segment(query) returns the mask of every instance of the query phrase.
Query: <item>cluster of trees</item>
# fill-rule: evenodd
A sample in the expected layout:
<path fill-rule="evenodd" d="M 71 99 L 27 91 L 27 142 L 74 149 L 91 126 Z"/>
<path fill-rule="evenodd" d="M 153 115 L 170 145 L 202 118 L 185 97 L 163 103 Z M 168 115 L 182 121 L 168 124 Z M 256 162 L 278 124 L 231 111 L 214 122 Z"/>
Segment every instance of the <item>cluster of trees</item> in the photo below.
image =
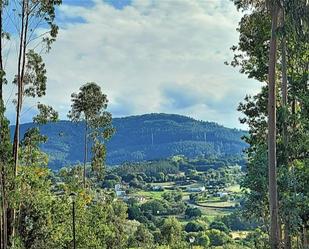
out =
<path fill-rule="evenodd" d="M 114 171 L 118 176 L 123 177 L 124 177 L 130 174 L 144 174 L 144 181 L 151 182 L 152 180 L 156 181 L 156 178 L 160 178 L 161 177 L 157 174 L 163 173 L 164 175 L 173 174 L 177 174 L 180 172 L 179 169 L 179 165 L 175 162 L 171 160 L 161 160 L 157 161 L 146 162 L 134 163 L 126 163 L 116 168 Z M 150 179 L 153 177 L 155 179 Z"/>
<path fill-rule="evenodd" d="M 238 45 L 232 47 L 235 57 L 231 64 L 240 68 L 241 72 L 247 74 L 249 78 L 253 78 L 266 83 L 262 88 L 261 92 L 254 96 L 247 96 L 238 109 L 245 115 L 240 121 L 250 126 L 249 135 L 244 139 L 250 146 L 247 151 L 248 163 L 246 175 L 243 181 L 243 187 L 248 189 L 245 214 L 252 219 L 254 217 L 264 223 L 261 229 L 269 234 L 269 244 L 271 248 L 307 248 L 309 239 L 308 231 L 309 223 L 309 184 L 308 162 L 309 137 L 308 133 L 309 123 L 309 93 L 308 89 L 309 59 L 309 18 L 309 5 L 307 0 L 295 0 L 244 1 L 234 0 L 236 7 L 245 12 L 238 29 L 240 36 Z"/>
<path fill-rule="evenodd" d="M 193 169 L 199 171 L 207 171 L 211 169 L 218 169 L 222 167 L 235 166 L 241 166 L 241 167 L 245 166 L 246 162 L 246 160 L 243 155 L 219 155 L 221 156 L 216 156 L 200 157 L 193 159 L 190 160 L 186 158 L 182 157 L 182 160 L 178 158 L 177 162 L 179 163 L 180 170 L 185 171 L 188 169 Z"/>
<path fill-rule="evenodd" d="M 173 217 L 164 218 L 160 212 L 160 204 L 152 202 L 148 205 L 153 207 L 147 211 L 144 204 L 139 204 L 131 200 L 128 206 L 128 214 L 130 219 L 138 221 L 137 227 L 128 240 L 129 246 L 133 247 L 152 248 L 188 248 L 190 243 L 198 248 L 242 248 L 240 249 L 253 248 L 262 249 L 267 248 L 268 243 L 267 238 L 267 234 L 261 230 L 257 228 L 257 224 L 252 224 L 247 222 L 241 218 L 239 213 L 233 213 L 227 216 L 217 218 L 211 222 L 204 216 L 201 215 L 201 211 L 197 208 L 187 207 L 185 213 L 188 220 L 185 224 L 181 224 L 179 220 Z M 237 230 L 252 230 L 245 238 L 234 241 L 229 232 Z"/>
<path fill-rule="evenodd" d="M 154 216 L 163 215 L 179 215 L 184 213 L 187 207 L 187 206 L 182 200 L 182 194 L 176 191 L 174 192 L 167 192 L 163 194 L 162 199 L 156 199 L 150 200 L 144 203 L 140 204 L 133 198 L 129 199 L 128 204 L 128 218 L 132 220 L 137 220 L 141 222 L 149 225 L 154 218 Z"/>
<path fill-rule="evenodd" d="M 77 237 L 77 242 L 81 248 L 122 248 L 125 243 L 121 237 L 126 216 L 126 207 L 121 203 L 115 203 L 103 193 L 94 190 L 90 184 L 86 185 L 86 175 L 84 170 L 83 179 L 83 188 L 79 187 L 77 175 L 71 175 L 64 181 L 62 186 L 56 185 L 51 173 L 46 167 L 48 163 L 48 156 L 40 150 L 40 145 L 46 142 L 48 138 L 40 133 L 41 126 L 49 122 L 54 122 L 58 120 L 58 113 L 50 106 L 41 103 L 37 100 L 46 94 L 47 79 L 46 74 L 46 68 L 41 53 L 50 51 L 52 43 L 56 40 L 58 28 L 55 22 L 56 7 L 61 4 L 61 0 L 22 0 L 18 1 L 0 1 L 0 159 L 0 211 L 0 249 L 12 248 L 16 249 L 29 248 L 68 248 L 72 242 L 72 237 L 68 229 L 71 225 L 72 215 L 70 211 L 71 204 L 68 197 L 74 190 L 78 195 L 76 203 L 77 214 L 77 225 L 80 231 Z M 105 141 L 110 138 L 114 130 L 111 124 L 111 114 L 105 111 L 108 103 L 106 96 L 101 92 L 101 88 L 96 83 L 88 83 L 81 87 L 79 94 L 72 94 L 72 109 L 69 114 L 72 121 L 85 120 L 85 165 L 88 161 L 88 141 L 91 137 L 91 146 L 92 154 L 91 163 L 93 175 L 98 179 L 102 178 L 104 162 L 106 156 Z M 5 111 L 10 102 L 4 102 L 4 85 L 8 83 L 7 78 L 13 78 L 12 84 L 16 85 L 16 97 L 13 101 L 16 112 L 15 123 L 12 140 L 8 121 Z M 30 110 L 24 110 L 28 100 L 35 103 L 37 115 L 33 117 L 33 125 L 26 130 L 22 138 L 20 130 L 21 115 Z M 8 75 L 4 67 L 4 61 L 15 59 L 17 63 L 16 74 Z M 17 43 L 17 58 L 9 53 L 5 55 L 6 45 L 11 43 Z"/>
<path fill-rule="evenodd" d="M 139 222 L 136 232 L 132 233 L 129 239 L 129 246 L 134 247 L 138 246 L 144 248 L 166 248 L 163 246 L 168 246 L 168 248 L 188 248 L 191 239 L 192 244 L 201 248 L 220 248 L 221 245 L 225 248 L 255 248 L 253 244 L 263 245 L 260 240 L 266 236 L 264 232 L 257 230 L 252 232 L 244 239 L 236 243 L 229 234 L 232 228 L 253 229 L 256 227 L 240 219 L 238 214 L 233 214 L 229 216 L 210 222 L 202 216 L 200 209 L 197 208 L 187 207 L 184 213 L 189 221 L 182 226 L 179 220 L 173 217 L 163 218 L 166 214 L 164 210 L 164 206 L 162 201 L 156 200 L 151 201 L 144 204 L 139 204 L 131 199 L 128 204 L 128 218 Z M 177 199 L 177 194 L 173 196 Z M 259 249 L 264 247 L 255 247 Z"/>
<path fill-rule="evenodd" d="M 236 184 L 242 174 L 241 167 L 236 163 L 239 162 L 244 163 L 244 159 L 236 157 L 200 159 L 189 159 L 183 156 L 175 156 L 168 159 L 155 161 L 132 163 L 126 163 L 111 170 L 111 174 L 117 175 L 119 177 L 124 181 L 128 183 L 138 181 L 149 183 L 154 182 L 185 181 L 188 177 L 192 180 L 201 181 L 214 185 L 227 184 Z M 106 180 L 112 180 L 111 178 Z"/>
<path fill-rule="evenodd" d="M 27 181 L 23 179 L 28 173 L 31 175 L 33 172 L 28 172 L 24 165 L 31 164 L 34 168 L 39 164 L 46 165 L 46 156 L 41 153 L 37 150 L 39 143 L 44 141 L 46 138 L 40 135 L 38 126 L 47 122 L 57 120 L 57 114 L 51 107 L 38 103 L 37 106 L 39 114 L 33 120 L 37 127 L 33 128 L 26 133 L 22 141 L 20 137 L 20 120 L 26 100 L 30 98 L 36 99 L 45 95 L 46 91 L 46 69 L 40 51 L 49 51 L 51 44 L 54 42 L 57 35 L 58 27 L 54 22 L 55 16 L 55 7 L 62 2 L 58 0 L 52 1 L 37 1 L 25 0 L 19 2 L 14 9 L 9 1 L 0 1 L 0 35 L 1 33 L 0 49 L 0 149 L 1 209 L 1 248 L 7 248 L 12 245 L 19 244 L 15 241 L 23 231 L 24 222 L 22 222 L 27 215 L 27 203 L 31 198 L 23 199 L 27 196 L 32 193 L 27 185 Z M 4 85 L 8 83 L 6 79 L 7 75 L 4 66 L 4 61 L 7 59 L 4 52 L 11 39 L 13 39 L 17 46 L 17 57 L 11 54 L 6 55 L 7 57 L 18 58 L 16 62 L 17 66 L 15 73 L 8 76 L 13 79 L 12 84 L 15 84 L 17 89 L 14 101 L 16 110 L 15 127 L 13 139 L 13 143 L 11 143 L 9 124 L 8 120 L 5 115 L 6 104 L 4 101 Z M 8 20 L 9 24 L 8 28 L 4 23 Z M 44 26 L 44 33 L 40 31 Z"/>

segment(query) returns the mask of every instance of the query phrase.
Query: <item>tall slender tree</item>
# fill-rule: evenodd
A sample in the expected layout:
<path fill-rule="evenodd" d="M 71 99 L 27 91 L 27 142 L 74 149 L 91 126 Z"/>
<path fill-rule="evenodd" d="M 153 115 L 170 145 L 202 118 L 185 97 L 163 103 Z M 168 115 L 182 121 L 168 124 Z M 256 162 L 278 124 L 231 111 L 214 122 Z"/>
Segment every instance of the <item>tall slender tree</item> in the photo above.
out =
<path fill-rule="evenodd" d="M 13 147 L 14 167 L 15 175 L 17 174 L 19 142 L 20 118 L 24 100 L 25 97 L 40 97 L 45 95 L 46 85 L 46 73 L 45 66 L 41 57 L 40 54 L 43 49 L 49 52 L 52 42 L 55 41 L 58 31 L 58 26 L 54 23 L 55 17 L 55 7 L 61 4 L 61 0 L 19 0 L 20 9 L 15 9 L 14 12 L 16 16 L 14 20 L 18 20 L 17 23 L 12 23 L 17 27 L 21 27 L 17 31 L 19 35 L 18 46 L 19 44 L 18 54 L 17 73 L 14 82 L 17 86 L 16 114 Z M 37 32 L 40 27 L 45 27 L 43 33 Z M 45 30 L 47 26 L 49 29 Z M 35 51 L 40 48 L 38 52 Z"/>
<path fill-rule="evenodd" d="M 268 159 L 269 181 L 269 194 L 270 216 L 271 221 L 270 228 L 270 243 L 272 249 L 277 249 L 280 247 L 279 222 L 278 199 L 277 176 L 276 138 L 276 84 L 277 42 L 277 33 L 278 25 L 279 7 L 277 1 L 273 1 L 270 5 L 271 21 L 271 31 L 270 48 L 269 55 L 268 78 Z"/>
<path fill-rule="evenodd" d="M 8 42 L 17 44 L 17 66 L 15 78 L 13 83 L 17 85 L 16 100 L 13 101 L 16 105 L 16 114 L 14 136 L 12 149 L 12 164 L 6 164 L 6 167 L 11 166 L 13 170 L 5 169 L 3 172 L 7 174 L 12 173 L 12 176 L 2 176 L 2 184 L 4 181 L 9 192 L 15 190 L 14 181 L 18 173 L 18 163 L 20 139 L 20 118 L 26 97 L 40 97 L 45 94 L 46 84 L 46 72 L 44 64 L 40 54 L 44 51 L 49 51 L 52 42 L 54 42 L 58 32 L 58 27 L 54 24 L 55 14 L 55 7 L 61 3 L 61 0 L 16 0 L 12 6 L 12 1 L 0 0 L 0 30 L 1 34 L 0 51 L 0 88 L 1 110 L 3 115 L 5 108 L 2 96 L 3 94 L 3 86 L 6 82 L 5 77 L 5 70 L 3 60 L 4 39 L 12 38 L 12 41 Z M 7 228 L 3 228 L 3 236 L 2 242 L 3 248 L 7 248 L 7 242 L 13 241 L 14 229 L 15 211 L 12 203 L 5 200 L 7 203 L 6 212 L 3 208 L 3 215 L 7 212 Z M 4 27 L 3 20 L 6 20 L 6 25 L 9 25 L 10 35 L 4 31 Z M 0 129 L 10 134 L 10 130 L 5 130 L 3 124 Z M 11 52 L 5 56 L 16 58 Z M 8 195 L 2 192 L 2 198 Z M 1 223 L 6 227 L 6 221 Z M 10 182 L 4 180 L 11 179 Z M 7 10 L 3 11 L 5 7 Z"/>
<path fill-rule="evenodd" d="M 79 93 L 73 93 L 71 96 L 72 105 L 68 117 L 74 122 L 78 122 L 83 121 L 85 129 L 84 130 L 84 163 L 83 182 L 83 186 L 86 187 L 86 165 L 88 162 L 88 144 L 90 136 L 93 140 L 93 149 L 92 147 L 93 154 L 92 165 L 94 170 L 102 171 L 102 169 L 105 157 L 105 148 L 104 141 L 109 139 L 112 135 L 115 129 L 112 126 L 112 117 L 110 113 L 106 111 L 108 100 L 106 94 L 103 94 L 100 86 L 93 82 L 90 82 L 80 87 Z"/>
<path fill-rule="evenodd" d="M 250 9 L 241 20 L 239 28 L 240 36 L 238 45 L 232 48 L 235 54 L 232 66 L 241 66 L 241 72 L 247 74 L 251 78 L 267 83 L 267 87 L 263 87 L 261 93 L 253 97 L 246 97 L 245 102 L 241 104 L 239 109 L 247 116 L 241 120 L 250 126 L 250 134 L 246 139 L 250 146 L 247 151 L 250 159 L 248 166 L 248 175 L 243 183 L 252 190 L 249 196 L 249 201 L 255 200 L 256 210 L 250 209 L 257 215 L 266 211 L 272 216 L 272 222 L 269 222 L 269 216 L 265 216 L 266 229 L 271 223 L 281 231 L 285 227 L 284 245 L 287 249 L 291 247 L 291 240 L 300 234 L 303 241 L 307 220 L 305 204 L 305 199 L 298 198 L 300 193 L 306 196 L 307 191 L 303 188 L 302 183 L 306 177 L 297 174 L 304 162 L 306 155 L 307 134 L 304 130 L 308 121 L 306 117 L 308 89 L 308 34 L 308 0 L 288 1 L 280 0 L 268 1 L 268 7 L 262 5 L 267 1 L 245 0 L 234 0 L 236 6 L 243 10 Z M 254 168 L 263 166 L 263 149 L 269 155 L 269 170 L 273 170 L 268 174 L 269 190 L 273 193 L 267 198 L 265 190 L 261 185 L 263 181 L 256 179 L 261 171 Z M 272 207 L 278 208 L 278 201 L 280 205 L 280 212 L 274 211 L 278 219 L 274 219 Z M 273 191 L 272 184 L 276 184 L 279 191 Z M 281 83 L 274 84 L 276 79 L 281 79 Z M 298 205 L 303 208 L 297 209 L 290 208 Z M 276 64 L 281 62 L 281 66 L 276 69 Z M 270 238 L 270 243 L 273 247 L 274 240 Z M 277 16 L 281 8 L 281 19 Z M 280 48 L 276 43 L 280 39 Z M 281 96 L 278 89 L 281 85 Z M 276 181 L 270 181 L 276 176 Z M 273 235 L 274 229 L 270 229 Z M 265 180 L 268 175 L 264 174 Z"/>

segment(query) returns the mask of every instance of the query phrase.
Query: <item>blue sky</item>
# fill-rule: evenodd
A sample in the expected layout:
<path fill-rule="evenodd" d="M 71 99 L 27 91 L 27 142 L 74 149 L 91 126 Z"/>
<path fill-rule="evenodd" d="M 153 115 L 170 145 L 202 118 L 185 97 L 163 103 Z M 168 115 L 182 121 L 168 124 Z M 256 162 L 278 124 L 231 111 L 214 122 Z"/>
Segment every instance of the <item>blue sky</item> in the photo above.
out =
<path fill-rule="evenodd" d="M 237 42 L 238 36 L 236 28 L 241 16 L 229 0 L 84 0 L 63 0 L 63 4 L 57 11 L 57 20 L 60 28 L 58 38 L 50 53 L 44 56 L 48 73 L 48 94 L 40 101 L 50 103 L 59 111 L 60 117 L 64 119 L 70 107 L 70 95 L 86 82 L 93 81 L 99 83 L 110 100 L 109 109 L 115 117 L 157 112 L 174 113 L 186 115 L 202 120 L 214 121 L 229 127 L 245 128 L 238 123 L 239 114 L 236 110 L 238 104 L 246 94 L 255 94 L 261 87 L 260 83 L 248 79 L 233 68 L 226 66 L 223 62 L 232 59 L 230 47 Z M 31 121 L 32 108 L 23 117 L 23 122 Z M 6 97 L 10 99 L 11 87 L 7 87 Z M 25 110 L 34 103 L 28 100 L 25 104 Z M 9 116 L 13 118 L 12 107 L 8 107 Z"/>

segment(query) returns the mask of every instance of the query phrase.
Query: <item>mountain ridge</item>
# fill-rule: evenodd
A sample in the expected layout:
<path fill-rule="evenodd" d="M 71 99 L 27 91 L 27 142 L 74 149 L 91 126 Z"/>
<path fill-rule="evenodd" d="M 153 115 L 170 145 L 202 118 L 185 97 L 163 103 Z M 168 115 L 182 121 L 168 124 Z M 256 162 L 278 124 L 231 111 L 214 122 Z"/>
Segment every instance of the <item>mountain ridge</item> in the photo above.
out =
<path fill-rule="evenodd" d="M 120 164 L 126 162 L 136 162 L 140 161 L 161 159 L 180 154 L 190 158 L 199 157 L 204 157 L 216 155 L 240 155 L 246 146 L 245 142 L 240 139 L 247 132 L 242 130 L 227 128 L 214 122 L 200 121 L 193 118 L 177 114 L 155 113 L 150 114 L 136 115 L 127 117 L 113 118 L 113 124 L 116 129 L 116 133 L 107 144 L 107 163 L 111 165 Z M 64 166 L 75 164 L 83 161 L 83 123 L 73 123 L 66 120 L 62 120 L 55 123 L 50 123 L 40 127 L 41 133 L 48 136 L 48 141 L 41 146 L 43 151 L 47 153 L 50 157 L 49 167 L 56 170 Z M 26 123 L 21 125 L 21 138 L 28 128 L 33 127 L 33 123 Z"/>

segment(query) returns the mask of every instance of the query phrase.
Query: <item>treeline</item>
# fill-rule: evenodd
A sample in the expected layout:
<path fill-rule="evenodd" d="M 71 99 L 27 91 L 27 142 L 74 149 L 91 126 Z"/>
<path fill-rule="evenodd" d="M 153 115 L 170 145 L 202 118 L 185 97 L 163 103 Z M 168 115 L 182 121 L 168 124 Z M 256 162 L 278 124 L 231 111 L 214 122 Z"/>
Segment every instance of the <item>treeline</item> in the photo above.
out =
<path fill-rule="evenodd" d="M 187 177 L 197 181 L 205 181 L 208 175 L 216 179 L 216 176 L 221 177 L 223 182 L 225 178 L 231 178 L 235 175 L 237 175 L 239 181 L 239 176 L 241 173 L 241 168 L 245 161 L 242 157 L 230 157 L 216 158 L 212 157 L 208 159 L 203 158 L 197 159 L 189 159 L 182 156 L 175 156 L 168 159 L 155 161 L 132 163 L 126 163 L 115 168 L 111 167 L 108 171 L 110 175 L 105 176 L 106 181 L 118 179 L 127 182 L 135 181 L 136 179 L 140 179 L 140 181 L 149 183 L 154 182 L 183 181 L 187 179 Z M 116 175 L 118 177 L 113 177 L 112 175 Z M 228 179 L 227 182 L 233 182 Z"/>
<path fill-rule="evenodd" d="M 149 177 L 155 176 L 159 174 L 159 173 L 168 174 L 175 174 L 179 173 L 179 165 L 175 162 L 171 160 L 161 160 L 157 161 L 144 162 L 136 163 L 127 163 L 123 165 L 118 167 L 114 170 L 112 170 L 120 176 L 122 177 L 122 176 L 130 174 L 139 174 L 143 173 Z"/>

